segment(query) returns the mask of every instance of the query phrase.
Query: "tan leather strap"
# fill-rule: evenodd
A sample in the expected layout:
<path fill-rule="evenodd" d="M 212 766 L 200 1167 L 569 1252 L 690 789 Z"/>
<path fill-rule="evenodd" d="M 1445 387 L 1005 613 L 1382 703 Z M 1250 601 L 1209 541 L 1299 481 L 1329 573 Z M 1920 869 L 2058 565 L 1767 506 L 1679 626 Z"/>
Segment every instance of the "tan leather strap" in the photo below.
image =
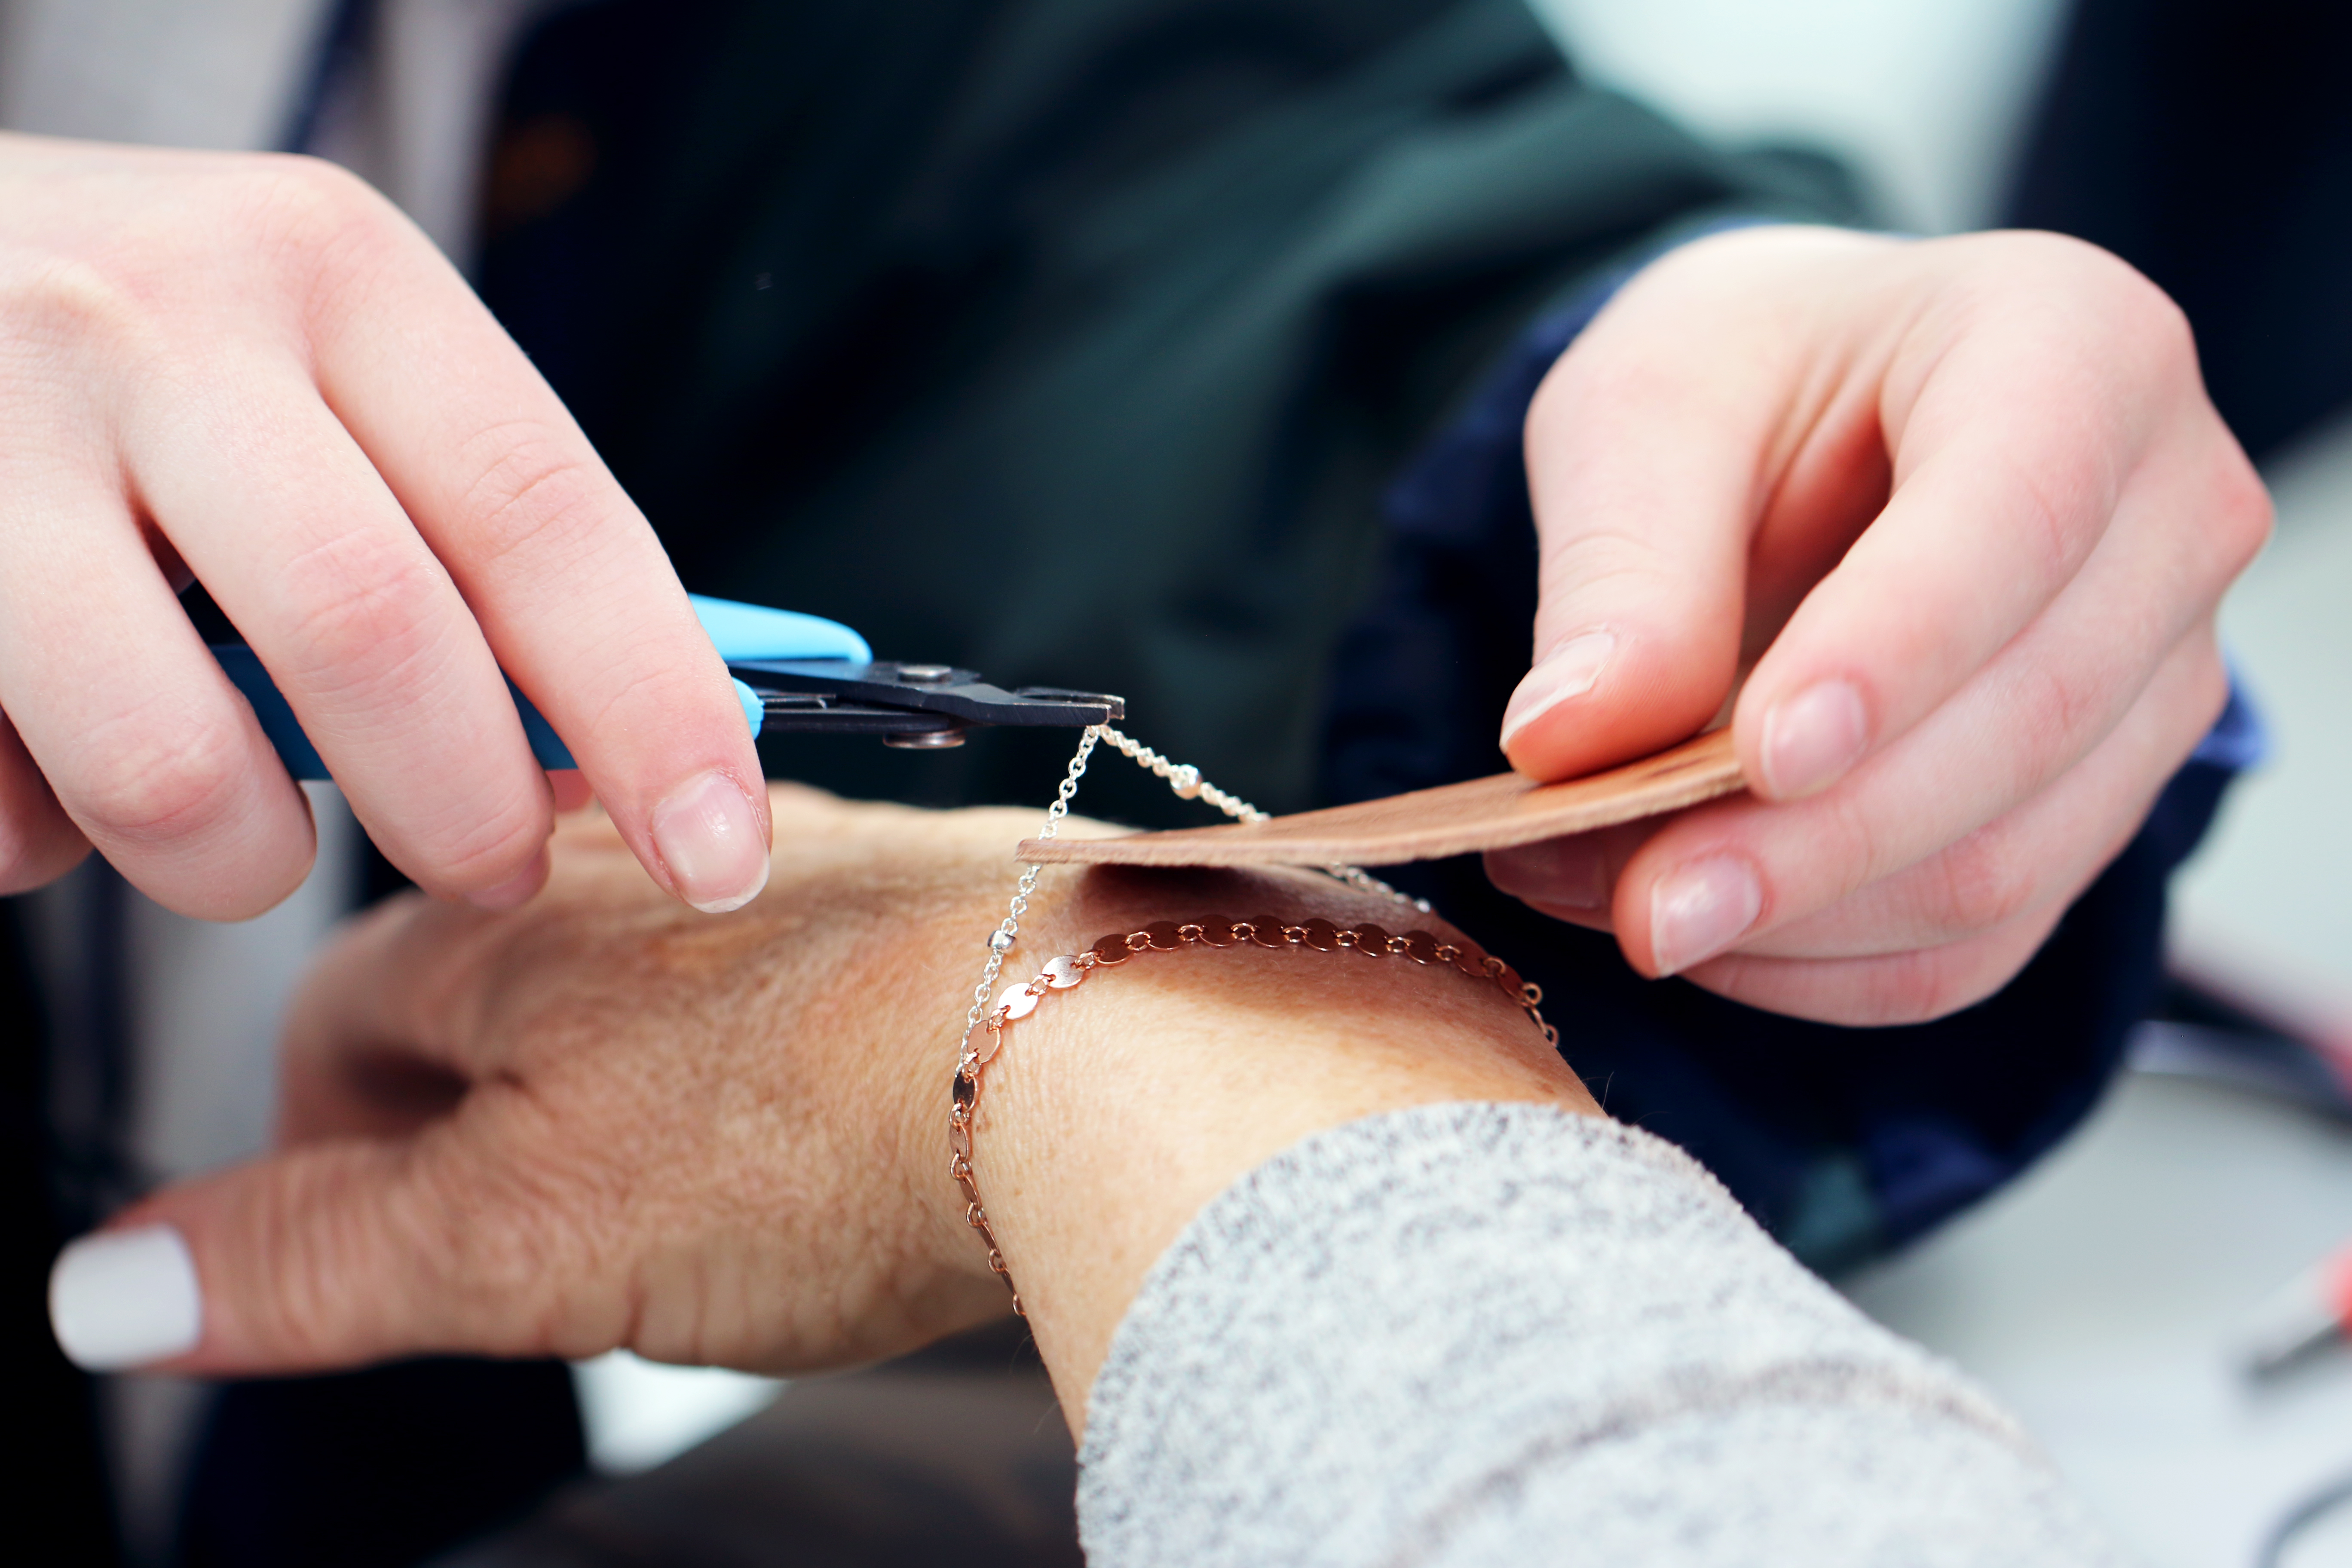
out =
<path fill-rule="evenodd" d="M 1359 804 L 1247 823 L 1111 837 L 1032 839 L 1021 843 L 1015 858 L 1031 864 L 1077 863 L 1152 866 L 1389 865 L 1529 843 L 1648 817 L 1738 792 L 1745 787 L 1728 729 L 1715 731 L 1643 760 L 1583 778 L 1541 785 L 1512 773 Z"/>

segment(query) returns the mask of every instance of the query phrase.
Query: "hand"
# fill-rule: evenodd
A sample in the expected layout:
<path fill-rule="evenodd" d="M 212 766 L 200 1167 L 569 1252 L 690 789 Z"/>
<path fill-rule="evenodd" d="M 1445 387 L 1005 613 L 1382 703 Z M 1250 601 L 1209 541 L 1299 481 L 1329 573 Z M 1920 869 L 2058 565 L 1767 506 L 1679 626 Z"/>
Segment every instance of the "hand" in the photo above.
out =
<path fill-rule="evenodd" d="M 1512 765 L 1539 779 L 1566 777 L 1653 751 L 1697 731 L 1734 696 L 1730 720 L 1752 795 L 1665 821 L 1488 856 L 1495 883 L 1559 919 L 1615 931 L 1633 964 L 1773 1011 L 1855 1026 L 1918 1021 L 1981 1000 L 2021 969 L 2070 904 L 2132 837 L 2158 792 L 2212 724 L 2227 694 L 2213 623 L 2221 594 L 2268 536 L 2270 508 L 2258 479 L 2204 395 L 2186 321 L 2155 287 L 2102 251 L 2053 236 L 2006 233 L 1911 243 L 1828 230 L 1773 227 L 1714 237 L 1675 251 L 1632 280 L 1550 373 L 1528 416 L 1527 452 L 1542 559 L 1535 666 L 1512 699 L 1503 734 Z"/>
<path fill-rule="evenodd" d="M 62 873 L 94 845 L 142 890 L 174 910 L 220 920 L 257 914 L 299 884 L 314 851 L 308 805 L 173 599 L 194 574 L 251 641 L 379 846 L 426 890 L 505 907 L 530 896 L 543 878 L 552 803 L 500 676 L 501 664 L 569 742 L 626 842 L 666 888 L 702 908 L 730 908 L 757 890 L 769 828 L 757 758 L 724 670 L 650 531 L 549 388 L 424 236 L 358 180 L 310 159 L 158 152 L 3 135 L 0 142 L 0 891 L 20 891 Z"/>
<path fill-rule="evenodd" d="M 972 1262 L 945 1169 L 945 1116 L 958 1022 L 1012 875 L 1007 849 L 1035 823 L 1029 811 L 934 815 L 779 788 L 772 808 L 789 824 L 768 895 L 717 921 L 684 911 L 648 883 L 601 813 L 564 818 L 555 833 L 550 886 L 528 906 L 502 914 L 405 896 L 362 917 L 321 956 L 291 1007 L 282 1050 L 278 1154 L 166 1191 L 116 1221 L 115 1230 L 169 1224 L 184 1237 L 202 1283 L 202 1342 L 176 1365 L 206 1373 L 340 1366 L 427 1350 L 585 1356 L 625 1344 L 655 1358 L 787 1372 L 877 1359 L 1005 1310 L 1005 1291 Z"/>
<path fill-rule="evenodd" d="M 696 921 L 650 888 L 599 819 L 564 825 L 545 895 L 504 916 L 404 898 L 364 918 L 321 961 L 289 1025 L 278 1154 L 162 1193 L 59 1263 L 60 1337 L 86 1361 L 215 1373 L 324 1367 L 431 1350 L 585 1356 L 624 1344 L 653 1358 L 793 1372 L 878 1358 L 1009 1310 L 948 1173 L 947 1115 L 960 1017 L 1014 873 L 1006 850 L 1035 825 L 1032 812 L 925 813 L 778 788 L 775 879 L 768 895 L 724 921 Z M 987 1078 L 975 1163 L 1074 1422 L 1104 1345 L 1149 1266 L 1199 1206 L 1241 1172 L 1311 1131 L 1386 1109 L 1438 1099 L 1538 1099 L 1593 1110 L 1554 1051 L 1492 987 L 1400 961 L 1252 949 L 1154 956 L 1041 1008 Z M 1050 880 L 1026 921 L 1013 977 L 1108 931 L 1222 909 L 1397 921 L 1393 908 L 1301 872 L 1255 879 L 1097 872 Z M 90 1325 L 125 1306 L 146 1312 L 109 1337 Z"/>

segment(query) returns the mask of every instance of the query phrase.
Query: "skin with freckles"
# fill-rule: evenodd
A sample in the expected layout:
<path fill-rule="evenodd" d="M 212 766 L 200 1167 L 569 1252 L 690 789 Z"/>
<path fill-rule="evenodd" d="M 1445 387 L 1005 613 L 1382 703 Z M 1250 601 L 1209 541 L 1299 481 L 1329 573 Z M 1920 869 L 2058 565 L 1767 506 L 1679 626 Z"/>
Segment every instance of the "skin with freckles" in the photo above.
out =
<path fill-rule="evenodd" d="M 500 666 L 562 733 L 633 853 L 676 895 L 706 909 L 729 908 L 757 890 L 769 831 L 758 759 L 724 669 L 649 529 L 545 383 L 426 238 L 361 181 L 313 159 L 176 152 L 0 135 L 0 893 L 39 886 L 96 847 L 141 889 L 179 912 L 227 920 L 258 914 L 299 884 L 315 848 L 308 805 L 173 598 L 199 578 L 257 652 L 377 844 L 423 888 L 498 908 L 521 902 L 541 884 L 555 800 L 525 741 Z"/>
<path fill-rule="evenodd" d="M 2267 538 L 2271 509 L 2258 479 L 2206 398 L 2185 321 L 2154 287 L 2103 251 L 2048 235 L 1991 234 L 1920 242 L 1783 226 L 1718 236 L 1675 251 L 1630 282 L 1553 369 L 1530 408 L 1525 440 L 1541 552 L 1535 664 L 1506 716 L 1503 744 L 1515 768 L 1543 780 L 1570 776 L 1671 744 L 1726 708 L 1753 793 L 1668 819 L 1487 856 L 1496 884 L 1559 919 L 1615 932 L 1633 964 L 1773 1011 L 1855 1026 L 1917 1021 L 1966 1006 L 2004 985 L 2116 853 L 2221 711 L 2228 686 L 2213 629 L 2220 595 Z"/>
<path fill-rule="evenodd" d="M 173 1369 L 214 1373 L 323 1368 L 430 1351 L 583 1356 L 625 1345 L 652 1358 L 793 1373 L 878 1359 L 1009 1310 L 948 1173 L 947 1115 L 961 1021 L 991 931 L 1017 873 L 1007 850 L 1036 820 L 1033 812 L 928 813 L 779 787 L 773 880 L 763 898 L 719 921 L 688 914 L 650 884 L 601 815 L 572 819 L 559 831 L 547 892 L 502 915 L 408 897 L 359 921 L 314 970 L 287 1026 L 279 1151 L 266 1160 L 167 1190 L 116 1219 L 117 1229 L 168 1223 L 187 1238 L 203 1295 L 203 1341 Z M 977 1121 L 977 1177 L 1075 1430 L 1095 1368 L 1146 1270 L 1200 1206 L 1235 1177 L 1302 1136 L 1365 1114 L 1440 1100 L 1534 1100 L 1599 1113 L 1558 1054 L 1494 986 L 1404 960 L 1245 946 L 1140 956 L 1055 996 L 1016 1028 L 988 1078 Z M 1016 981 L 1108 931 L 1222 911 L 1381 921 L 1402 931 L 1397 906 L 1307 874 L 1101 872 L 1048 874 L 1007 972 Z"/>

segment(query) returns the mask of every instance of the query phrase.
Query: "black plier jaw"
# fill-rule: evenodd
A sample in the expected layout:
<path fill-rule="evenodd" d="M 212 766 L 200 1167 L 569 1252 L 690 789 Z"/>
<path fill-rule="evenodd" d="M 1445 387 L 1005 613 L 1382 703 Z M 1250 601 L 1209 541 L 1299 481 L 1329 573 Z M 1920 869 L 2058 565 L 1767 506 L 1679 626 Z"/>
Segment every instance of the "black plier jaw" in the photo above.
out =
<path fill-rule="evenodd" d="M 943 665 L 880 661 L 859 663 L 838 660 L 730 660 L 730 672 L 760 697 L 765 718 L 759 733 L 879 733 L 887 745 L 909 749 L 940 749 L 961 745 L 970 728 L 1000 725 L 1076 728 L 1124 720 L 1124 700 L 1117 695 L 1039 687 L 1005 689 L 984 681 L 976 671 Z"/>

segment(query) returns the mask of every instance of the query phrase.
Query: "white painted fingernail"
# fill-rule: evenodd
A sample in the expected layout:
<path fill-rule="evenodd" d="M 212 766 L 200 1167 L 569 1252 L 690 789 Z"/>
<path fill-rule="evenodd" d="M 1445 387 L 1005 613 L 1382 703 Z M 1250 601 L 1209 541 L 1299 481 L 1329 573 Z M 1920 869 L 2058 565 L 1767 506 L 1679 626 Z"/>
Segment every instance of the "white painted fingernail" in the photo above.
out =
<path fill-rule="evenodd" d="M 84 1237 L 65 1248 L 51 1269 L 48 1302 L 54 1334 L 68 1357 L 85 1371 L 106 1372 L 144 1365 L 193 1351 L 202 1336 L 202 1299 L 192 1255 L 178 1229 L 159 1225 Z"/>
<path fill-rule="evenodd" d="M 726 775 L 714 772 L 703 774 L 664 802 L 654 813 L 651 824 L 653 838 L 681 897 L 703 912 L 724 913 L 747 904 L 764 888 L 770 874 L 769 849 L 761 834 L 752 805 L 740 786 Z"/>
<path fill-rule="evenodd" d="M 1591 690 L 1615 650 L 1618 639 L 1607 630 L 1580 635 L 1559 647 L 1523 678 L 1509 700 L 1502 724 L 1501 742 L 1505 747 L 1523 727 L 1558 704 Z"/>
<path fill-rule="evenodd" d="M 1654 960 L 1661 977 L 1680 973 L 1731 947 L 1755 922 L 1761 912 L 1762 894 L 1759 878 L 1746 860 L 1734 856 L 1718 854 L 1682 866 L 1660 879 L 1652 889 L 1651 940 Z"/>

